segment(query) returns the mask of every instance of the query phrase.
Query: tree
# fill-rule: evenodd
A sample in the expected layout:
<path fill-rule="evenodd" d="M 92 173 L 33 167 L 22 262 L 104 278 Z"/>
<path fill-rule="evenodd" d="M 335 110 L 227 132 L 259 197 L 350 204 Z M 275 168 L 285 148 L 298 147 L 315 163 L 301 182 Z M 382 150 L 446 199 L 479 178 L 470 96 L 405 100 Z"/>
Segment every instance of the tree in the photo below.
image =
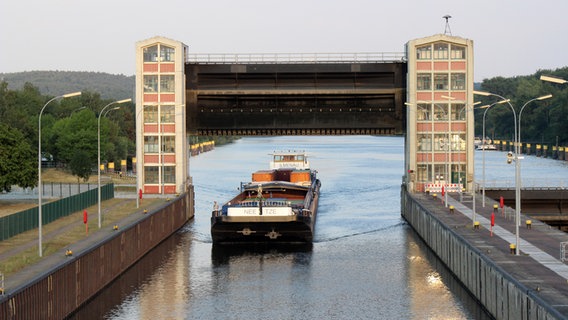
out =
<path fill-rule="evenodd" d="M 54 148 L 52 153 L 56 161 L 68 165 L 72 173 L 80 178 L 88 180 L 91 170 L 96 167 L 97 159 L 97 120 L 94 115 L 93 111 L 85 109 L 69 117 L 57 121 L 53 127 L 51 141 L 53 141 Z"/>
<path fill-rule="evenodd" d="M 85 182 L 89 179 L 91 172 L 92 168 L 92 164 L 90 162 L 88 158 L 88 153 L 83 150 L 77 150 L 73 155 L 71 160 L 69 164 L 72 174 L 78 177 L 79 181 L 81 177 Z"/>
<path fill-rule="evenodd" d="M 9 192 L 14 184 L 24 188 L 33 187 L 36 185 L 38 176 L 36 159 L 37 155 L 34 152 L 29 143 L 24 139 L 24 135 L 16 129 L 14 129 L 5 124 L 0 124 L 0 192 L 5 191 Z"/>

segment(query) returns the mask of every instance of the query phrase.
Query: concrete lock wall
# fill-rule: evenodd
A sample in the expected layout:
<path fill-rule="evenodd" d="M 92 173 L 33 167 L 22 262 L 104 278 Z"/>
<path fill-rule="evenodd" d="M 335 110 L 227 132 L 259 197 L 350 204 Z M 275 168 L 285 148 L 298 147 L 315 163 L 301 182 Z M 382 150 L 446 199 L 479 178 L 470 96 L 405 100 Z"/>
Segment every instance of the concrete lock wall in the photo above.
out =
<path fill-rule="evenodd" d="M 445 225 L 423 207 L 412 196 L 403 186 L 401 194 L 401 204 L 402 216 L 413 228 L 431 249 L 456 277 L 485 308 L 493 316 L 498 319 L 518 320 L 523 319 L 557 319 L 552 308 L 545 302 L 537 296 L 533 295 L 529 289 L 521 283 L 517 281 L 477 249 L 473 247 L 457 233 Z"/>
<path fill-rule="evenodd" d="M 149 212 L 146 217 L 128 226 L 124 226 L 110 237 L 86 251 L 77 255 L 73 259 L 55 268 L 37 276 L 35 280 L 11 293 L 8 298 L 0 306 L 0 319 L 61 319 L 70 315 L 156 246 L 183 226 L 193 215 L 193 187 L 188 192 L 168 202 L 154 212 Z"/>

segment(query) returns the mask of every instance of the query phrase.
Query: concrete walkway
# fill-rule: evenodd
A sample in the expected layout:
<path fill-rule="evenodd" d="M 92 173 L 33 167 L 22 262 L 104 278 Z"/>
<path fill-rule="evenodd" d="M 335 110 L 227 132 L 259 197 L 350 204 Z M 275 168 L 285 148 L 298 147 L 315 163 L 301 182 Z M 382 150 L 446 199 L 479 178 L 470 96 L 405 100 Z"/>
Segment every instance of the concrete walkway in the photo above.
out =
<path fill-rule="evenodd" d="M 144 212 L 145 209 L 149 214 L 167 204 L 169 202 L 163 201 L 143 201 L 139 208 L 132 213 L 123 218 L 106 225 L 101 229 L 90 230 L 89 235 L 72 244 L 60 249 L 53 254 L 45 255 L 39 262 L 30 264 L 23 269 L 13 274 L 5 276 L 4 283 L 4 293 L 10 293 L 22 288 L 35 281 L 44 277 L 46 273 L 64 264 L 74 261 L 74 257 L 88 251 L 118 234 L 113 230 L 113 226 L 117 225 L 122 229 L 127 228 L 148 216 Z M 34 241 L 14 245 L 11 249 L 0 254 L 0 261 L 19 255 L 33 247 L 37 248 L 38 242 Z M 51 232 L 47 232 L 43 235 L 44 245 L 50 240 L 62 235 L 67 231 L 73 228 L 83 224 L 82 220 L 66 224 L 64 224 L 59 228 Z M 103 201 L 102 210 L 104 214 L 111 214 L 113 210 L 117 210 L 121 206 L 120 202 L 111 207 Z M 71 249 L 73 252 L 73 256 L 65 256 L 66 249 Z M 132 196 L 121 200 L 135 203 Z M 0 302 L 2 302 L 7 295 L 0 295 Z M 2 242 L 9 242 L 14 239 L 10 238 Z"/>
<path fill-rule="evenodd" d="M 529 217 L 521 215 L 522 226 L 519 227 L 520 251 L 519 255 L 510 252 L 510 244 L 516 244 L 514 210 L 507 207 L 504 215 L 499 208 L 495 215 L 495 225 L 491 234 L 490 224 L 493 205 L 498 203 L 491 199 L 486 199 L 486 206 L 482 208 L 482 200 L 480 196 L 476 197 L 476 214 L 475 221 L 480 222 L 480 229 L 473 228 L 473 201 L 461 202 L 459 194 L 452 194 L 448 198 L 448 204 L 455 207 L 453 214 L 444 203 L 442 197 L 435 198 L 431 195 L 420 193 L 412 196 L 437 219 L 457 234 L 472 247 L 478 250 L 483 257 L 491 262 L 505 274 L 519 283 L 521 290 L 525 290 L 533 295 L 537 296 L 551 306 L 568 319 L 568 265 L 561 260 L 560 254 L 561 243 L 568 242 L 568 234 Z M 530 229 L 525 226 L 527 218 L 533 221 Z"/>
<path fill-rule="evenodd" d="M 519 237 L 519 245 L 518 247 L 521 252 L 529 256 L 567 280 L 568 280 L 568 266 L 559 260 L 560 244 L 559 245 L 556 258 L 553 256 L 539 248 L 537 244 L 533 244 L 527 240 Z M 516 244 L 516 237 L 515 230 L 512 232 L 501 226 L 505 223 L 501 223 L 493 226 L 493 234 L 512 244 Z M 453 205 L 459 214 L 460 213 L 471 220 L 473 217 L 473 210 L 467 207 L 452 197 L 448 197 L 448 205 Z M 489 230 L 491 226 L 491 221 L 480 214 L 476 214 L 476 220 L 481 223 L 479 224 Z M 519 227 L 519 234 L 521 233 L 521 229 L 526 227 Z M 530 218 L 523 219 L 520 221 L 525 221 Z M 513 220 L 513 228 L 515 223 Z M 484 211 L 485 208 L 480 208 Z M 496 216 L 500 214 L 497 212 Z"/>

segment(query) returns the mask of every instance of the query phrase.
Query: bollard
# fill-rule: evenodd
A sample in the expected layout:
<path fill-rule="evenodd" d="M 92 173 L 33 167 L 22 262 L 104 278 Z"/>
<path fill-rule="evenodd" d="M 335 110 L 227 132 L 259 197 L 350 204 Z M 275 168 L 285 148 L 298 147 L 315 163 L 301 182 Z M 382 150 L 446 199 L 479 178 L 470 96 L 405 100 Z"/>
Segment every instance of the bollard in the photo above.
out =
<path fill-rule="evenodd" d="M 450 205 L 449 208 L 449 213 L 452 214 L 454 213 L 454 209 L 455 209 L 453 205 Z"/>
<path fill-rule="evenodd" d="M 474 229 L 479 229 L 480 225 L 479 221 L 474 221 Z"/>
<path fill-rule="evenodd" d="M 532 220 L 526 220 L 526 227 L 527 229 L 531 229 L 532 227 Z"/>
<path fill-rule="evenodd" d="M 494 204 L 493 207 L 493 212 L 496 213 L 498 209 L 498 205 L 496 204 Z"/>
<path fill-rule="evenodd" d="M 512 243 L 511 243 L 509 247 L 510 247 L 510 252 L 511 254 L 515 254 L 516 250 L 516 245 Z"/>
<path fill-rule="evenodd" d="M 434 200 L 437 198 L 437 194 L 435 193 L 434 194 L 433 192 L 432 197 Z"/>

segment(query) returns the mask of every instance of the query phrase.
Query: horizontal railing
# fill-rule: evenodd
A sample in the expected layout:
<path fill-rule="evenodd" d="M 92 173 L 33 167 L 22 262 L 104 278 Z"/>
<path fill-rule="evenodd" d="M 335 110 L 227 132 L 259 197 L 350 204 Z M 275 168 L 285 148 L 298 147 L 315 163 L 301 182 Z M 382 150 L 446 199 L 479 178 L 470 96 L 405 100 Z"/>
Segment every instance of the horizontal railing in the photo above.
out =
<path fill-rule="evenodd" d="M 532 190 L 557 189 L 564 189 L 568 188 L 568 180 L 562 179 L 546 178 L 542 179 L 526 179 L 522 178 L 521 188 L 525 190 L 532 189 Z M 511 180 L 487 180 L 485 184 L 485 188 L 498 189 L 515 189 L 515 180 L 513 179 Z M 483 180 L 476 180 L 476 182 L 481 189 L 483 186 Z"/>
<path fill-rule="evenodd" d="M 334 63 L 339 62 L 350 63 L 359 63 L 363 62 L 370 63 L 405 62 L 406 58 L 405 54 L 401 52 L 380 52 L 376 53 L 260 53 L 212 53 L 192 53 L 187 55 L 186 62 L 189 63 L 215 64 L 250 64 L 254 63 L 259 64 L 300 63 Z"/>

